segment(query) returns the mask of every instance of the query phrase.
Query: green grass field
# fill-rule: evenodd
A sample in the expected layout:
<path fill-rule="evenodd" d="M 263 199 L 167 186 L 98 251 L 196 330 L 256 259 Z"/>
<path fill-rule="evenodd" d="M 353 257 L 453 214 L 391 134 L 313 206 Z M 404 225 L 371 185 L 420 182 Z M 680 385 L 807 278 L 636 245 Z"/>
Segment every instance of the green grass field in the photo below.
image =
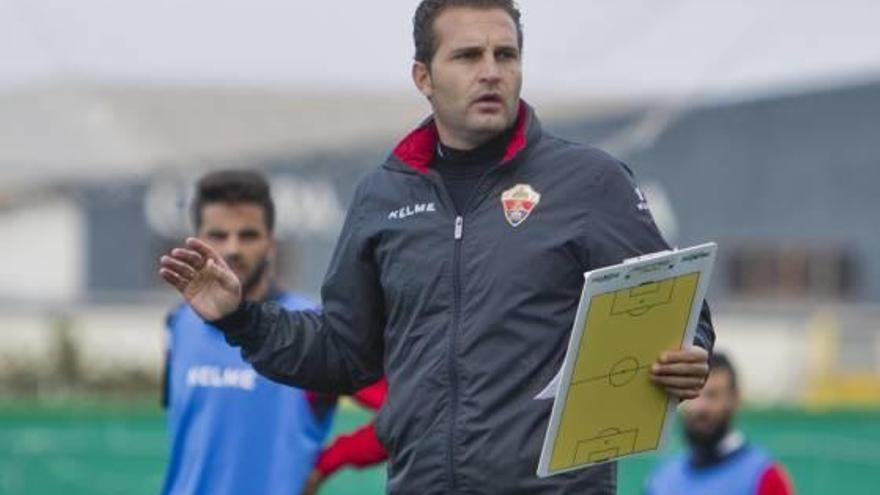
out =
<path fill-rule="evenodd" d="M 166 439 L 163 413 L 155 404 L 142 402 L 105 404 L 89 401 L 63 401 L 54 403 L 0 400 L 0 494 L 56 494 L 77 495 L 156 494 L 161 485 L 166 454 Z M 880 486 L 880 410 L 810 412 L 795 410 L 751 410 L 742 413 L 740 425 L 751 439 L 764 445 L 783 461 L 793 477 L 800 495 L 877 494 Z M 384 479 L 383 468 L 361 471 L 345 470 L 325 486 L 323 493 L 329 495 L 362 495 L 383 492 Z M 657 456 L 647 456 L 620 463 L 619 494 L 638 494 L 645 476 L 657 461 Z M 336 417 L 335 431 L 349 431 L 368 419 L 367 413 L 354 409 L 343 409 Z M 680 448 L 677 433 L 665 455 Z"/>

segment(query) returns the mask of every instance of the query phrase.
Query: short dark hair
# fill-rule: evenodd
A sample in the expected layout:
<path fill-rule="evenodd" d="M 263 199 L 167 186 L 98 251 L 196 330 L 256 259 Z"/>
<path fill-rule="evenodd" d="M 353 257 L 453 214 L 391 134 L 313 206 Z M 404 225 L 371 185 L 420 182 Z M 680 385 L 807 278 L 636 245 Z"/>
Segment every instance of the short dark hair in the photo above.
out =
<path fill-rule="evenodd" d="M 271 195 L 269 184 L 263 176 L 256 172 L 244 170 L 225 170 L 210 173 L 204 176 L 197 182 L 195 195 L 191 211 L 194 226 L 197 231 L 201 228 L 202 220 L 202 211 L 205 205 L 213 203 L 225 203 L 229 204 L 244 203 L 253 203 L 263 208 L 265 225 L 270 233 L 274 230 L 275 208 Z"/>
<path fill-rule="evenodd" d="M 730 376 L 730 383 L 732 390 L 739 391 L 737 374 L 736 370 L 732 362 L 725 353 L 716 351 L 710 357 L 709 361 L 710 371 L 724 370 L 728 372 Z"/>
<path fill-rule="evenodd" d="M 413 35 L 415 47 L 415 60 L 429 65 L 436 52 L 437 44 L 434 29 L 434 24 L 437 18 L 444 10 L 454 7 L 465 7 L 479 9 L 488 9 L 499 8 L 508 13 L 513 20 L 517 28 L 518 46 L 522 50 L 523 42 L 523 30 L 521 22 L 521 14 L 514 0 L 422 0 L 415 13 L 413 20 Z"/>

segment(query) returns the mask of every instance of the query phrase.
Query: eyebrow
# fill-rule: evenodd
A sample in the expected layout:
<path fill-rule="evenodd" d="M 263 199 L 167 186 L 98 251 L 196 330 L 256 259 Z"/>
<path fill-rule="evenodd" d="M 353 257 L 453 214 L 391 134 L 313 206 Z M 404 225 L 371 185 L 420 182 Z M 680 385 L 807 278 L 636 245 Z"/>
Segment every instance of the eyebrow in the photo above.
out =
<path fill-rule="evenodd" d="M 452 55 L 457 55 L 466 53 L 471 52 L 481 52 L 485 50 L 485 46 L 481 45 L 467 45 L 458 48 L 452 49 L 450 53 Z"/>
<path fill-rule="evenodd" d="M 449 54 L 453 56 L 472 52 L 482 52 L 487 50 L 487 47 L 483 43 L 476 44 L 466 45 L 451 50 Z M 518 45 L 503 43 L 504 44 L 499 44 L 492 47 L 492 51 L 513 51 L 517 53 L 520 51 Z"/>

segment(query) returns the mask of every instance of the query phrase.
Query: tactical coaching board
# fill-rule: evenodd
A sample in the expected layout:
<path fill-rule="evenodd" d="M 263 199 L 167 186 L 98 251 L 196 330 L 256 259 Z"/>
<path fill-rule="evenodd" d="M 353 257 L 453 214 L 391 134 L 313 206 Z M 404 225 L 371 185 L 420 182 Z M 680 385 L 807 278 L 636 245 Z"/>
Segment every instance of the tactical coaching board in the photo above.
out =
<path fill-rule="evenodd" d="M 538 475 L 544 477 L 658 449 L 662 444 L 677 402 L 650 381 L 650 368 L 663 351 L 680 348 L 693 340 L 716 252 L 716 244 L 708 244 L 686 249 L 657 253 L 586 273 L 586 280 L 564 363 L 538 468 Z"/>

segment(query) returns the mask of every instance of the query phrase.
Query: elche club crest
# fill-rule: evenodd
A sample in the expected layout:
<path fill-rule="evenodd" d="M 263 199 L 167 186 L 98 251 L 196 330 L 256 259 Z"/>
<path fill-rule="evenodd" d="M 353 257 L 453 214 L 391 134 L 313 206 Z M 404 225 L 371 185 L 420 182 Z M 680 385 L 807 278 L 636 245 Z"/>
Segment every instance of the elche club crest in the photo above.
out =
<path fill-rule="evenodd" d="M 507 190 L 502 193 L 501 200 L 506 220 L 513 227 L 517 227 L 525 221 L 540 201 L 541 195 L 528 184 L 517 184 L 512 188 Z"/>

